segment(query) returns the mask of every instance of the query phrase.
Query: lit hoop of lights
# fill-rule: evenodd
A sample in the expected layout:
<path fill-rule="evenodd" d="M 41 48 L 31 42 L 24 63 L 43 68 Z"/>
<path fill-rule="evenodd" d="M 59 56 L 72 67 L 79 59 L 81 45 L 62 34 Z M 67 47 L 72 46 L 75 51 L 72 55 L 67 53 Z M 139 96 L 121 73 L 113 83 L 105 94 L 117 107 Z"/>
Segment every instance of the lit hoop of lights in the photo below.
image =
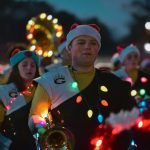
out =
<path fill-rule="evenodd" d="M 60 39 L 63 34 L 63 28 L 62 26 L 58 24 L 58 19 L 53 17 L 52 15 L 47 15 L 46 13 L 42 13 L 37 16 L 30 19 L 27 24 L 26 26 L 27 34 L 27 40 L 29 40 L 30 44 L 31 44 L 29 48 L 32 51 L 34 51 L 41 56 L 46 57 L 51 57 L 56 51 L 57 53 L 58 42 L 59 44 Z"/>

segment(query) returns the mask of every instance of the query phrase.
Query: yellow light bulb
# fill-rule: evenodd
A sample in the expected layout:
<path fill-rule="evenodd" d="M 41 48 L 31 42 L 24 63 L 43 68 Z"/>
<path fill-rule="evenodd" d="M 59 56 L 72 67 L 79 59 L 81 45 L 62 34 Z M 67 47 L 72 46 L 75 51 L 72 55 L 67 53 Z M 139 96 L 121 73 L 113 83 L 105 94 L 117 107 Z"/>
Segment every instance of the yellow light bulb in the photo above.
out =
<path fill-rule="evenodd" d="M 87 112 L 88 117 L 91 118 L 93 116 L 93 112 L 90 108 Z"/>
<path fill-rule="evenodd" d="M 100 90 L 104 92 L 108 92 L 108 90 L 106 86 L 100 86 Z"/>

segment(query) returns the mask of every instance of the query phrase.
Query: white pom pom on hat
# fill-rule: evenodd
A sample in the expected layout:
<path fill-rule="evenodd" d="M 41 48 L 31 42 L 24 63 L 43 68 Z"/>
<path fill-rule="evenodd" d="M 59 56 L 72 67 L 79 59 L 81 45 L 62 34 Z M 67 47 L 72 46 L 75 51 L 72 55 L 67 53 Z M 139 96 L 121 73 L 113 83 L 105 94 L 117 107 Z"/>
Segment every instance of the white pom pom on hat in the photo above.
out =
<path fill-rule="evenodd" d="M 130 53 L 135 52 L 140 56 L 140 51 L 139 50 L 135 45 L 131 44 L 130 45 L 126 47 L 119 51 L 118 51 L 120 55 L 119 57 L 121 62 L 123 62 L 126 56 Z"/>
<path fill-rule="evenodd" d="M 68 50 L 68 47 L 72 41 L 74 39 L 79 36 L 84 35 L 90 36 L 94 38 L 99 43 L 97 44 L 101 45 L 101 39 L 100 32 L 99 34 L 100 28 L 95 24 L 86 24 L 82 25 L 74 24 L 71 26 L 71 28 L 68 34 L 67 33 L 66 47 Z"/>

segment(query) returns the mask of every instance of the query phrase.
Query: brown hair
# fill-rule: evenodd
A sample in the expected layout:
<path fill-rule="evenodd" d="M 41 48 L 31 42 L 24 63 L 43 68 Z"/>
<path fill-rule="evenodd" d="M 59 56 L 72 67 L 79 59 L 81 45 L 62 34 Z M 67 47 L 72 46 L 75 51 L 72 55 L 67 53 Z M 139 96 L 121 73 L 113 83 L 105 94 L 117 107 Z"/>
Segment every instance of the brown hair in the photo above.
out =
<path fill-rule="evenodd" d="M 24 81 L 21 77 L 18 69 L 18 64 L 13 67 L 8 79 L 8 82 L 6 83 L 12 83 L 13 82 L 16 86 L 17 87 L 19 92 L 20 92 L 26 89 Z M 39 77 L 39 70 L 37 64 L 36 67 L 37 68 L 36 71 L 35 78 L 38 77 Z M 34 83 L 35 85 L 35 82 Z"/>

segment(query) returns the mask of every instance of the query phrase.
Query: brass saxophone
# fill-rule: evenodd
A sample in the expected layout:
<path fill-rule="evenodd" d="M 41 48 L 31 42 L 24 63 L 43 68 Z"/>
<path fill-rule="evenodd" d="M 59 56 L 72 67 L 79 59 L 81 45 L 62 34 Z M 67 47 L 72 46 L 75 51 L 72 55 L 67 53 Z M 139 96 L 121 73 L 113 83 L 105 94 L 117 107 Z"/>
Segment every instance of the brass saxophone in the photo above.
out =
<path fill-rule="evenodd" d="M 60 125 L 58 125 L 50 123 L 48 119 L 46 119 L 47 124 L 47 128 L 46 132 L 42 135 L 39 142 L 40 148 L 42 150 L 73 150 L 74 144 L 74 137 L 71 131 L 68 129 Z"/>

